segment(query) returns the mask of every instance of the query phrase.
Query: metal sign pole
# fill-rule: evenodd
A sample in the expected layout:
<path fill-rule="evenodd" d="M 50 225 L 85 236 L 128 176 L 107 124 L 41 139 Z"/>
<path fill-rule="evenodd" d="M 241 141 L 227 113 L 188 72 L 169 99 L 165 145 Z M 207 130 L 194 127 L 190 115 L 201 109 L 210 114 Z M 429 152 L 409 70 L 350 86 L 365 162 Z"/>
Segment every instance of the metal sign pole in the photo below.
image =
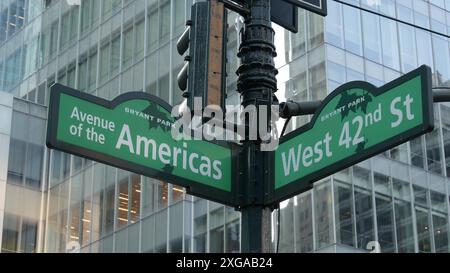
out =
<path fill-rule="evenodd" d="M 270 108 L 277 86 L 276 77 L 277 71 L 274 64 L 274 58 L 276 54 L 274 43 L 274 37 L 275 33 L 271 25 L 271 0 L 247 0 L 251 12 L 245 19 L 245 28 L 242 34 L 242 40 L 238 56 L 241 60 L 241 65 L 238 70 L 238 91 L 242 94 L 242 107 L 254 105 L 259 114 L 259 108 L 264 105 Z M 249 140 L 247 131 L 243 149 L 240 156 L 243 163 L 241 172 L 242 204 L 241 208 L 242 218 L 242 253 L 266 253 L 270 251 L 270 223 L 271 209 L 264 206 L 265 188 L 268 184 L 269 174 L 268 153 L 260 150 L 261 140 Z M 249 120 L 245 119 L 245 126 L 249 128 Z M 268 119 L 267 128 L 271 128 L 270 119 Z"/>

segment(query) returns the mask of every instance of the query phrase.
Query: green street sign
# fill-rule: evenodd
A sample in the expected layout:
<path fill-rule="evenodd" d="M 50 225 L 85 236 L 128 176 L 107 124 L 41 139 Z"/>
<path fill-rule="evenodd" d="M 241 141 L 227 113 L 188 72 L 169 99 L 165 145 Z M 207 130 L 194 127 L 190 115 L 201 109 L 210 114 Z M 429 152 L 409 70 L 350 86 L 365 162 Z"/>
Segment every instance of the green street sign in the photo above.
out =
<path fill-rule="evenodd" d="M 162 100 L 156 97 L 143 92 L 132 92 L 123 94 L 112 101 L 105 100 L 55 83 L 51 89 L 47 141 L 47 147 L 56 149 L 147 176 L 187 188 L 187 193 L 232 206 L 236 206 L 236 170 L 235 161 L 236 151 L 231 144 L 196 140 L 174 140 L 171 131 L 176 121 L 171 115 L 171 106 Z"/>
<path fill-rule="evenodd" d="M 311 122 L 281 139 L 278 150 L 273 153 L 272 158 L 275 168 L 273 172 L 274 177 L 269 188 L 269 195 L 266 204 L 274 204 L 299 194 L 311 188 L 314 182 L 371 157 L 433 130 L 434 121 L 430 68 L 423 66 L 380 88 L 375 87 L 367 82 L 353 82 L 343 85 L 327 97 L 320 108 L 315 114 Z"/>

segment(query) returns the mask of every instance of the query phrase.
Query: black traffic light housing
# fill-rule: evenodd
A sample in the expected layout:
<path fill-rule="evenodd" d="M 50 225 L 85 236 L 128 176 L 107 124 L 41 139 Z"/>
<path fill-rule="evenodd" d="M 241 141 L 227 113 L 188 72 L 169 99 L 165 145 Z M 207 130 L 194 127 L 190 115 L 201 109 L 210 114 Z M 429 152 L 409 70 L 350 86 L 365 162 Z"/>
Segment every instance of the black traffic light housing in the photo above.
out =
<path fill-rule="evenodd" d="M 192 21 L 188 20 L 190 21 L 185 22 L 187 27 L 177 42 L 177 50 L 180 55 L 184 55 L 189 48 L 190 38 L 191 27 Z M 179 73 L 177 77 L 178 84 L 179 88 L 183 91 L 186 91 L 187 87 L 189 68 L 190 57 L 189 55 L 184 57 L 186 62 Z M 188 93 L 187 92 L 183 92 L 183 97 L 188 97 Z"/>
<path fill-rule="evenodd" d="M 227 12 L 223 4 L 216 0 L 212 0 L 204 2 L 198 2 L 193 5 L 191 11 L 191 20 L 187 21 L 186 25 L 187 27 L 177 42 L 177 51 L 181 56 L 188 52 L 184 59 L 185 63 L 179 73 L 177 79 L 179 88 L 183 91 L 183 96 L 187 101 L 187 105 L 192 112 L 194 109 L 194 98 L 202 98 L 202 110 L 210 105 L 217 105 L 225 110 L 226 86 L 226 72 Z"/>

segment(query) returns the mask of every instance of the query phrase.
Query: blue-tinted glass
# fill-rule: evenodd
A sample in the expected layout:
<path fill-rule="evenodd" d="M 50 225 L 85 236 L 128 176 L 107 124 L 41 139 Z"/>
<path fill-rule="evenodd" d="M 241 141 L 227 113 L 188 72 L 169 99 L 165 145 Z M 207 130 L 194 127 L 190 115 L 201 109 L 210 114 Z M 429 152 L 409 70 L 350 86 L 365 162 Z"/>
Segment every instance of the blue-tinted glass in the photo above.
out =
<path fill-rule="evenodd" d="M 398 49 L 397 25 L 398 24 L 386 18 L 381 18 L 381 37 L 383 48 L 383 61 L 384 65 L 396 70 L 400 70 L 400 64 Z"/>
<path fill-rule="evenodd" d="M 368 13 L 363 13 L 362 19 L 364 39 L 364 56 L 370 60 L 376 62 L 381 63 L 381 46 L 379 18 L 378 16 Z"/>
<path fill-rule="evenodd" d="M 343 17 L 344 15 L 344 21 L 345 43 L 345 47 L 347 50 L 359 55 L 362 55 L 361 27 L 360 18 L 360 14 L 359 10 L 346 6 L 343 7 L 344 12 Z"/>
<path fill-rule="evenodd" d="M 328 9 L 333 10 L 326 18 L 326 36 L 327 42 L 328 42 L 338 47 L 343 47 L 343 22 L 342 18 L 341 5 L 333 1 L 329 1 L 329 4 Z"/>
<path fill-rule="evenodd" d="M 417 68 L 417 61 L 416 57 L 417 55 L 416 50 L 415 35 L 414 28 L 403 24 L 399 24 L 400 43 L 401 53 L 402 68 L 402 72 L 406 73 L 416 68 Z"/>

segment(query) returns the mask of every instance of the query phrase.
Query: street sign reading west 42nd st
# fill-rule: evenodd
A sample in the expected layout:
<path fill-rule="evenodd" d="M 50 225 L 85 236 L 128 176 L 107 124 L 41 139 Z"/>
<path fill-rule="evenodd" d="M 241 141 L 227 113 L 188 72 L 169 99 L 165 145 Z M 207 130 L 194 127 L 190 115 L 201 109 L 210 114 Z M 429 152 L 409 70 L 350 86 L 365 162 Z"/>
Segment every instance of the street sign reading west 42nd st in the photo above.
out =
<path fill-rule="evenodd" d="M 353 82 L 343 85 L 328 96 L 309 124 L 295 131 L 281 139 L 280 146 L 273 154 L 274 170 L 267 204 L 275 204 L 312 188 L 312 183 L 326 177 L 355 164 L 433 130 L 433 102 L 431 84 L 431 69 L 423 65 L 418 69 L 380 88 L 365 82 Z"/>
<path fill-rule="evenodd" d="M 236 187 L 234 151 L 231 144 L 192 140 L 178 141 L 172 138 L 171 130 L 176 121 L 171 115 L 171 106 L 158 98 L 143 92 L 133 92 L 124 94 L 111 101 L 106 100 L 57 84 L 52 87 L 51 92 L 47 138 L 47 147 L 59 150 L 91 159 L 103 163 L 185 187 L 190 194 L 232 206 L 236 206 Z"/>

